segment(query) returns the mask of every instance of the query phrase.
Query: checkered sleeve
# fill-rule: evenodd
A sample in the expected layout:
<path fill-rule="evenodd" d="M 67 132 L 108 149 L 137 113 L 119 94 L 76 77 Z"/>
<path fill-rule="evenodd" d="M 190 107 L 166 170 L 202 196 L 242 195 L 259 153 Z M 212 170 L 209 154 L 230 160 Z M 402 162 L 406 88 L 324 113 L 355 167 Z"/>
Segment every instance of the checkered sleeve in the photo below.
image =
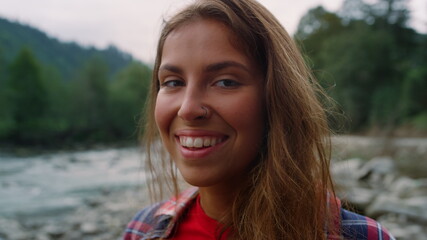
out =
<path fill-rule="evenodd" d="M 373 219 L 355 213 L 341 208 L 341 227 L 342 237 L 345 239 L 370 240 L 395 240 L 395 238 L 389 233 L 387 229 Z"/>
<path fill-rule="evenodd" d="M 162 205 L 164 203 L 157 203 L 155 204 L 150 206 L 138 212 L 134 218 L 129 222 L 123 236 L 123 240 L 138 240 L 142 239 L 154 228 L 156 224 L 155 219 L 155 214 Z"/>
<path fill-rule="evenodd" d="M 185 210 L 191 201 L 195 199 L 198 193 L 198 188 L 192 187 L 180 193 L 178 197 L 173 197 L 169 200 L 154 204 L 138 212 L 137 214 L 127 226 L 122 239 L 125 240 L 144 240 L 158 238 L 163 238 L 169 236 L 175 225 L 176 221 Z"/>

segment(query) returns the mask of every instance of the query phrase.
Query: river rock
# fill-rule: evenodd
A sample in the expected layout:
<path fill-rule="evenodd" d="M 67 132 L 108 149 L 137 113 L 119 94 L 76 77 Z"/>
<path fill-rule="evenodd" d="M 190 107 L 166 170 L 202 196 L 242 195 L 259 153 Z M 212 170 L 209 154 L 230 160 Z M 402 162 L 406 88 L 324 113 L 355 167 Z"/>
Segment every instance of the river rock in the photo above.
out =
<path fill-rule="evenodd" d="M 44 232 L 40 232 L 36 234 L 35 239 L 38 240 L 51 240 L 51 238 Z"/>
<path fill-rule="evenodd" d="M 416 181 L 408 177 L 399 177 L 391 186 L 391 192 L 397 197 L 403 198 L 408 197 L 409 197 L 414 190 L 417 186 Z"/>
<path fill-rule="evenodd" d="M 88 206 L 92 208 L 93 208 L 97 207 L 103 203 L 102 199 L 99 198 L 99 197 L 96 197 L 92 198 L 88 198 L 84 199 L 84 203 Z"/>
<path fill-rule="evenodd" d="M 393 229 L 393 236 L 397 239 L 410 239 L 419 240 L 426 239 L 426 234 L 422 227 L 418 225 L 410 225 L 406 224 L 402 226 L 394 226 Z"/>
<path fill-rule="evenodd" d="M 384 194 L 377 197 L 374 201 L 366 210 L 367 215 L 372 216 L 370 217 L 376 218 L 382 215 L 387 214 L 394 214 L 403 215 L 407 217 L 418 222 L 427 223 L 427 215 L 425 211 L 417 206 L 412 206 L 403 200 L 397 198 L 392 195 L 388 195 Z"/>
<path fill-rule="evenodd" d="M 335 180 L 336 185 L 346 187 L 352 187 L 356 185 L 357 183 L 358 175 L 357 173 L 362 165 L 363 165 L 363 160 L 362 160 L 358 158 L 353 158 L 353 159 L 338 161 L 333 163 L 331 167 L 331 172 L 334 177 L 334 182 Z"/>
<path fill-rule="evenodd" d="M 64 229 L 64 226 L 60 226 L 55 224 L 51 224 L 44 227 L 44 231 L 53 239 L 60 239 L 66 233 L 66 229 Z"/>
<path fill-rule="evenodd" d="M 21 240 L 25 240 L 30 239 L 31 235 L 25 231 L 25 230 L 18 221 L 10 219 L 2 218 L 0 218 L 0 236 L 4 236 L 5 239 Z"/>
<path fill-rule="evenodd" d="M 427 178 L 422 178 L 424 179 L 416 179 L 416 185 L 417 185 L 415 190 L 412 194 L 411 196 L 427 196 Z"/>
<path fill-rule="evenodd" d="M 83 223 L 81 226 L 81 232 L 85 235 L 93 235 L 101 232 L 100 226 L 96 224 L 91 222 L 86 222 L 88 223 Z"/>
<path fill-rule="evenodd" d="M 391 192 L 397 196 L 403 198 L 409 198 L 414 197 L 427 196 L 427 179 L 413 179 L 406 177 L 401 177 L 395 181 L 390 187 L 391 188 Z"/>
<path fill-rule="evenodd" d="M 396 169 L 394 161 L 389 157 L 376 157 L 365 163 L 362 167 L 358 172 L 359 176 L 359 179 L 365 179 L 373 176 L 377 176 L 381 177 L 394 173 Z"/>
<path fill-rule="evenodd" d="M 402 200 L 404 205 L 408 207 L 416 209 L 419 214 L 420 215 L 424 217 L 419 219 L 419 220 L 424 221 L 426 224 L 427 222 L 427 196 L 422 196 L 424 197 L 414 197 L 407 199 Z"/>
<path fill-rule="evenodd" d="M 415 179 L 405 176 L 400 176 L 393 159 L 389 157 L 374 157 L 369 162 L 356 158 L 343 161 L 334 162 L 331 167 L 331 173 L 335 181 L 336 191 L 339 197 L 348 203 L 356 209 L 377 220 L 393 234 L 398 240 L 427 239 L 427 197 L 427 178 Z"/>
<path fill-rule="evenodd" d="M 340 197 L 344 199 L 350 203 L 358 209 L 363 209 L 367 208 L 372 201 L 379 193 L 377 190 L 374 190 L 366 188 L 357 187 L 353 187 L 342 193 L 340 193 Z"/>

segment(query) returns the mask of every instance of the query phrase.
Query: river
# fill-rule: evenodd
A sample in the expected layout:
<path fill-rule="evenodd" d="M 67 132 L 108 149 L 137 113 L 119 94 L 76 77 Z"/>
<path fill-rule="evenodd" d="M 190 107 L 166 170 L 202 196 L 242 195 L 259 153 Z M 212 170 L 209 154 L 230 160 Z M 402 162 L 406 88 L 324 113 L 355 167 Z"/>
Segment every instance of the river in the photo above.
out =
<path fill-rule="evenodd" d="M 0 240 L 89 239 L 93 240 L 106 239 L 119 239 L 126 224 L 139 209 L 147 205 L 148 197 L 140 188 L 144 188 L 145 172 L 142 166 L 142 152 L 136 148 L 123 148 L 46 154 L 29 157 L 22 157 L 0 154 Z M 427 234 L 424 221 L 427 211 L 425 203 L 427 188 L 420 183 L 427 182 L 426 174 L 427 164 L 427 138 L 408 139 L 389 139 L 348 136 L 333 137 L 334 149 L 338 149 L 336 156 L 336 161 L 342 160 L 347 169 L 351 166 L 349 162 L 359 161 L 364 167 L 379 160 L 383 161 L 388 159 L 395 164 L 399 171 L 386 173 L 386 179 L 395 181 L 384 181 L 380 178 L 374 178 L 380 186 L 378 189 L 365 189 L 364 193 L 380 189 L 381 193 L 375 193 L 375 200 L 387 199 L 393 206 L 390 213 L 386 212 L 381 216 L 375 216 L 400 239 L 427 239 Z M 351 187 L 349 191 L 368 186 L 365 178 L 361 179 L 361 185 L 346 172 L 343 176 L 359 187 Z M 404 199 L 396 198 L 396 187 L 402 182 L 406 184 L 402 188 L 406 194 Z M 417 212 L 420 218 L 414 218 L 413 214 L 408 217 L 403 210 L 412 213 Z M 368 205 L 388 206 L 383 203 L 379 204 L 375 201 L 369 201 Z M 400 176 L 404 172 L 419 176 L 415 179 L 410 179 L 411 175 Z M 419 202 L 423 200 L 419 207 L 414 210 L 413 202 Z M 360 169 L 348 171 L 356 174 Z M 395 208 L 400 211 L 396 218 Z M 363 157 L 363 161 L 357 157 Z"/>
<path fill-rule="evenodd" d="M 121 149 L 92 150 L 88 151 L 46 154 L 30 157 L 19 157 L 0 154 L 0 216 L 7 217 L 34 215 L 39 215 L 43 213 L 58 213 L 76 208 L 81 205 L 83 201 L 89 197 L 103 194 L 143 183 L 145 178 L 142 167 L 141 152 L 136 148 L 125 148 Z"/>
<path fill-rule="evenodd" d="M 56 212 L 69 210 L 81 205 L 85 199 L 117 190 L 143 184 L 145 179 L 145 172 L 142 166 L 142 154 L 139 148 L 122 148 L 118 149 L 93 150 L 74 152 L 65 152 L 46 154 L 29 157 L 22 157 L 0 154 L 0 217 L 9 217 Z M 334 137 L 334 142 L 350 152 L 352 148 L 359 153 L 361 148 L 368 152 L 370 147 L 375 146 L 376 151 L 380 150 L 381 139 L 350 136 Z M 427 138 L 415 139 L 394 139 L 394 146 L 399 148 L 411 146 L 417 147 L 415 152 L 420 152 L 420 155 L 425 155 L 427 150 Z M 371 153 L 376 156 L 379 153 Z"/>

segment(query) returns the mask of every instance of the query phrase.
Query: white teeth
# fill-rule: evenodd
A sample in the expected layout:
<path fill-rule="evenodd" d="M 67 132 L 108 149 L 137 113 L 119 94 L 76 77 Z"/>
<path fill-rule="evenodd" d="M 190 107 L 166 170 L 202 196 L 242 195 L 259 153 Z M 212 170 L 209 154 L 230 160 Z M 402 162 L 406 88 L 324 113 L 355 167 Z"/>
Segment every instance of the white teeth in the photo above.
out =
<path fill-rule="evenodd" d="M 194 142 L 192 138 L 188 137 L 187 137 L 185 142 L 184 145 L 184 146 L 189 147 L 193 147 L 194 146 Z"/>
<path fill-rule="evenodd" d="M 205 138 L 203 144 L 203 146 L 210 146 L 211 145 L 211 141 L 210 138 Z"/>
<path fill-rule="evenodd" d="M 203 139 L 201 138 L 196 138 L 194 141 L 194 145 L 193 146 L 197 148 L 199 148 L 203 146 Z"/>
<path fill-rule="evenodd" d="M 183 137 L 179 137 L 180 144 L 185 147 L 192 148 L 200 148 L 204 147 L 215 146 L 216 144 L 221 142 L 221 139 L 212 137 L 199 137 L 195 138 L 191 137 L 185 137 L 181 136 Z"/>

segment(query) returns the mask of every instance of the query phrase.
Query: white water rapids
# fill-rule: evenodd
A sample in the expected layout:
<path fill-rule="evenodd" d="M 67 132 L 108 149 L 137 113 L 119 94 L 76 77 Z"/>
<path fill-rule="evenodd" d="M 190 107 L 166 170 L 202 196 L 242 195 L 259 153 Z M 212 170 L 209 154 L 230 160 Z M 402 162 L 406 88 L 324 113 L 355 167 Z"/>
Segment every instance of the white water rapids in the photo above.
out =
<path fill-rule="evenodd" d="M 61 212 L 79 206 L 85 198 L 116 190 L 141 184 L 145 181 L 144 171 L 141 166 L 142 152 L 135 148 L 96 150 L 78 152 L 47 154 L 31 157 L 20 157 L 4 155 L 0 155 L 0 216 L 14 216 Z"/>

